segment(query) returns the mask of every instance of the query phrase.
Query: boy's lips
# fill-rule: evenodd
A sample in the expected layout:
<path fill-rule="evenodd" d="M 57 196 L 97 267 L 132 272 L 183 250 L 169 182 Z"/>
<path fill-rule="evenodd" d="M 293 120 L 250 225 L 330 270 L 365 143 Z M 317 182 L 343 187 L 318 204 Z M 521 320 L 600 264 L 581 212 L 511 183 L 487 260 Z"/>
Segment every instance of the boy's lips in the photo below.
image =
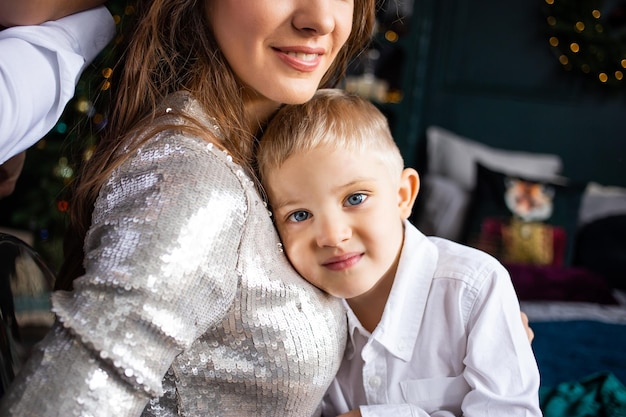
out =
<path fill-rule="evenodd" d="M 332 257 L 322 263 L 322 266 L 333 271 L 338 271 L 342 270 L 347 269 L 357 264 L 363 257 L 363 253 L 358 252 L 355 252 L 333 257 Z"/>

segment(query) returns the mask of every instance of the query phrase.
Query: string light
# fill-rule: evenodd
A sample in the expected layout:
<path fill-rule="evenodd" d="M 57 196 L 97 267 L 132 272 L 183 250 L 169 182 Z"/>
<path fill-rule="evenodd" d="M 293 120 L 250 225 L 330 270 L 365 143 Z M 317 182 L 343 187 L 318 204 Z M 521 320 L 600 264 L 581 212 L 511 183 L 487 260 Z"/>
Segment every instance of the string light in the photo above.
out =
<path fill-rule="evenodd" d="M 394 31 L 393 30 L 390 30 L 386 31 L 384 36 L 387 41 L 392 42 L 397 42 L 399 38 L 398 34 Z"/>
<path fill-rule="evenodd" d="M 608 11 L 603 8 L 603 0 L 545 0 L 544 9 L 546 13 L 548 43 L 563 68 L 568 71 L 576 71 L 588 76 L 597 83 L 619 88 L 623 88 L 626 84 L 623 71 L 626 67 L 626 21 L 623 17 L 626 12 L 626 4 L 618 4 Z"/>

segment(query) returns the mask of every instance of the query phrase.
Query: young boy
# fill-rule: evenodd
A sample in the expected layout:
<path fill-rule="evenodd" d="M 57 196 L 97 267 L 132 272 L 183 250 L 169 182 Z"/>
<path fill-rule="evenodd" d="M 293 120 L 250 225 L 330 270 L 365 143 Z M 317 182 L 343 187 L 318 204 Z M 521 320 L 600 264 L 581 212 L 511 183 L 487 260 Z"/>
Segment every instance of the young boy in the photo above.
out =
<path fill-rule="evenodd" d="M 335 296 L 344 298 L 348 316 L 349 339 L 343 362 L 325 398 L 322 415 L 369 416 L 541 416 L 538 401 L 539 373 L 520 315 L 519 304 L 508 274 L 501 264 L 485 253 L 444 239 L 424 236 L 408 221 L 419 186 L 419 177 L 414 169 L 406 168 L 383 115 L 370 102 L 339 90 L 322 90 L 306 104 L 283 107 L 272 120 L 263 137 L 258 154 L 258 168 L 286 254 L 298 272 L 314 285 Z"/>

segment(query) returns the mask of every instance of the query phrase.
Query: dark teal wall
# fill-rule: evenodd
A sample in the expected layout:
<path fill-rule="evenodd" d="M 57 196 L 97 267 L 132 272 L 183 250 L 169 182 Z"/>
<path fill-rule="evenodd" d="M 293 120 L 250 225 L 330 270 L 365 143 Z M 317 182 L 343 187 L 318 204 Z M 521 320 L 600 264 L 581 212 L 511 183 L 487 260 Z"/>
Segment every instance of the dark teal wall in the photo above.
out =
<path fill-rule="evenodd" d="M 547 42 L 545 17 L 542 12 L 543 0 L 505 2 L 492 0 L 416 0 L 411 28 L 411 40 L 406 42 L 412 61 L 406 66 L 404 99 L 394 118 L 394 133 L 409 163 L 420 166 L 423 159 L 424 131 L 427 126 L 435 124 L 484 143 L 501 148 L 560 154 L 564 162 L 564 175 L 579 181 L 594 181 L 609 185 L 626 186 L 626 87 L 620 92 L 611 91 L 579 75 L 562 71 Z"/>

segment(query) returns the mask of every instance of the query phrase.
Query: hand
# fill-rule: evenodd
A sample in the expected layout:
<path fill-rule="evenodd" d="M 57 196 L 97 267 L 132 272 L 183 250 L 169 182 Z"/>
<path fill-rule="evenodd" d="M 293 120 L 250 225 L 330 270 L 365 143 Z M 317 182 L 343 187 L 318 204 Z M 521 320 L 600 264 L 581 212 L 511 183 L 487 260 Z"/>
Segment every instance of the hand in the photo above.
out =
<path fill-rule="evenodd" d="M 336 417 L 361 417 L 360 409 L 358 408 L 357 408 L 345 413 L 338 416 Z"/>
<path fill-rule="evenodd" d="M 17 181 L 21 173 L 25 159 L 25 152 L 21 152 L 0 165 L 0 199 L 9 195 L 14 191 Z"/>
<path fill-rule="evenodd" d="M 523 312 L 521 312 L 521 316 L 522 322 L 524 326 L 530 343 L 532 343 L 532 342 L 534 338 L 534 333 L 532 329 L 529 325 L 529 323 L 528 316 Z"/>

